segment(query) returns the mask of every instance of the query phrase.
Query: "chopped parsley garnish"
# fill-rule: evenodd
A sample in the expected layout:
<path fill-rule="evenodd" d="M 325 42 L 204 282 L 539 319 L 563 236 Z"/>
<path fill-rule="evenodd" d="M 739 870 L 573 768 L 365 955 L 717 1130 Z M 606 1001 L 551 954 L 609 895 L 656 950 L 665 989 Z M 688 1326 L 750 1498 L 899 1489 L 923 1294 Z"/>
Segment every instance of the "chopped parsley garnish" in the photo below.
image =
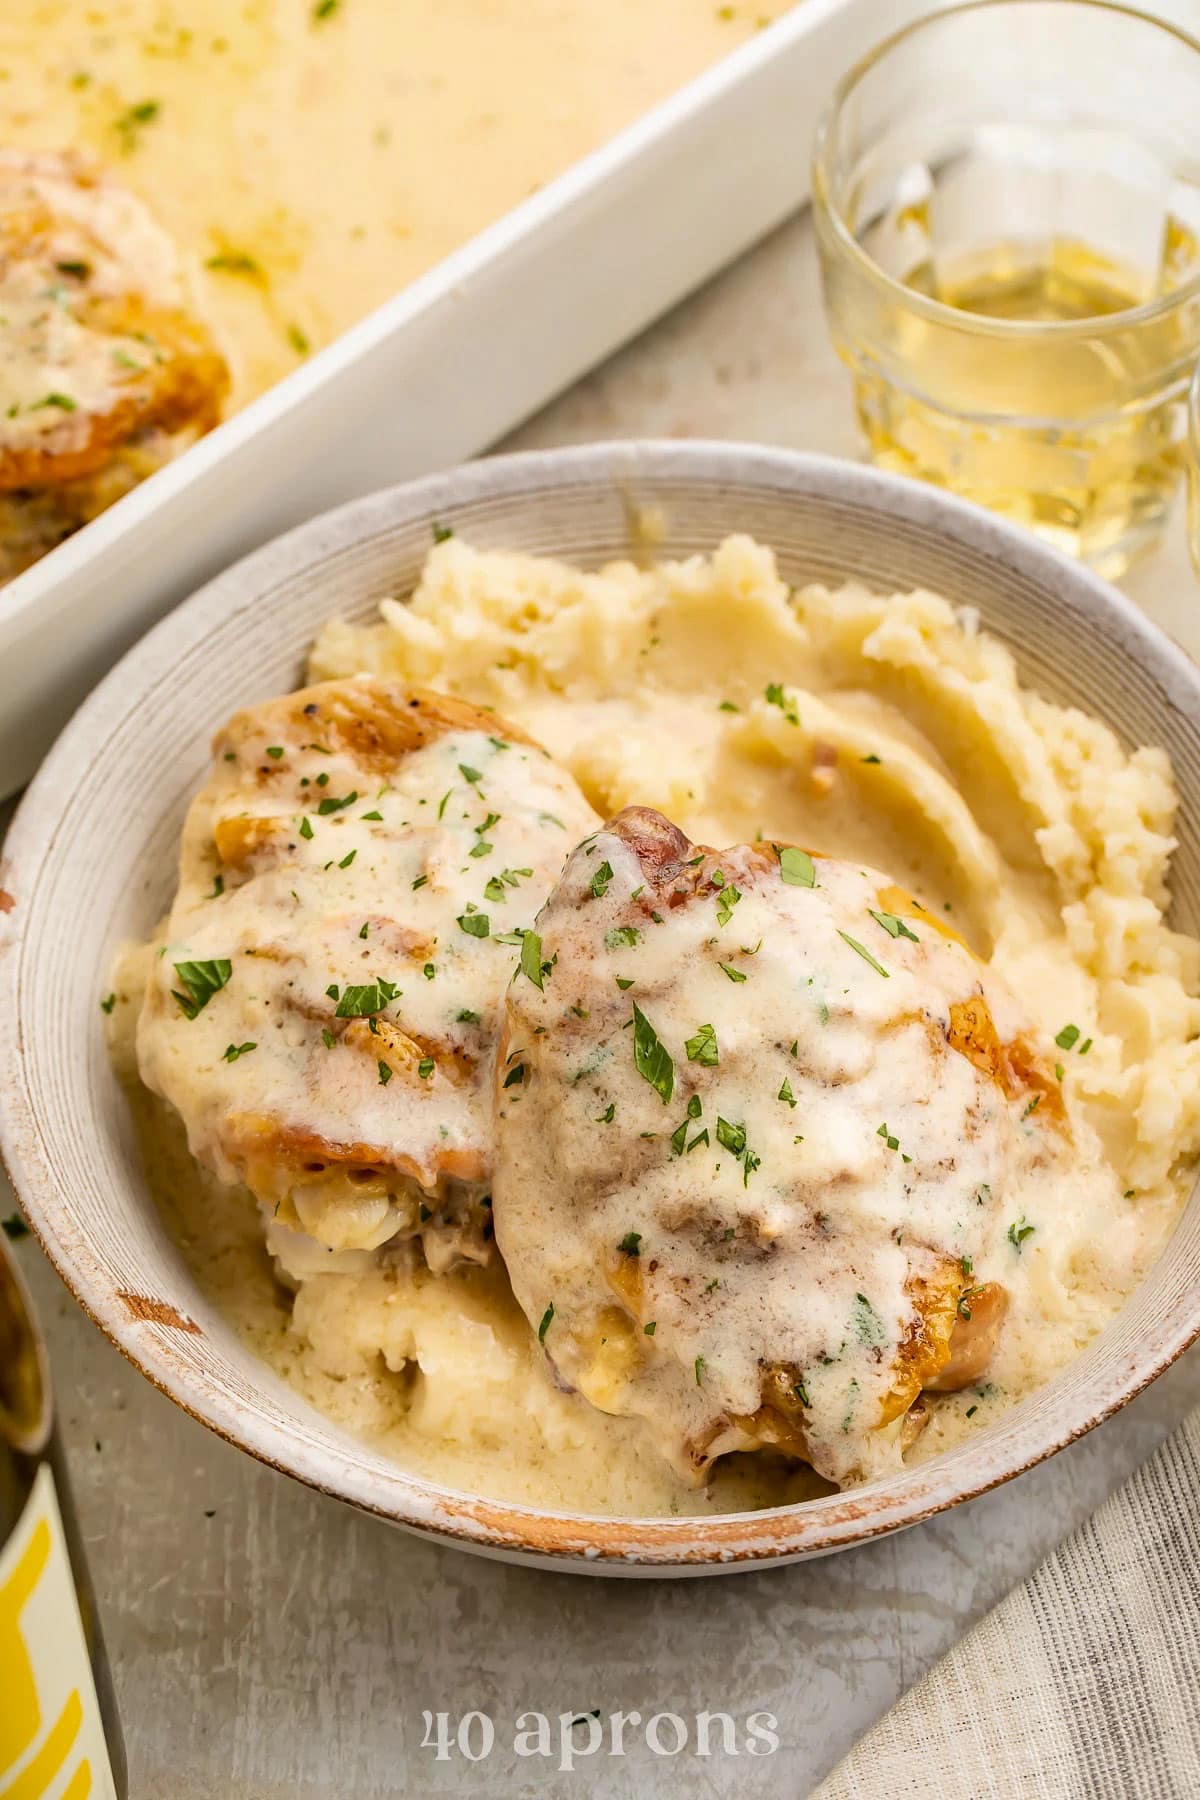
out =
<path fill-rule="evenodd" d="M 888 1127 L 885 1121 L 877 1130 L 876 1135 L 884 1139 L 888 1149 L 894 1151 L 899 1150 L 899 1139 L 894 1135 L 889 1133 Z"/>
<path fill-rule="evenodd" d="M 344 858 L 339 861 L 337 865 L 339 869 L 344 869 L 350 866 L 353 862 L 357 854 L 357 849 L 351 849 Z"/>
<path fill-rule="evenodd" d="M 629 978 L 615 977 L 616 984 L 621 991 L 627 991 L 634 983 L 634 978 Z"/>
<path fill-rule="evenodd" d="M 781 877 L 786 884 L 813 889 L 816 885 L 816 874 L 813 859 L 805 850 L 789 846 L 778 849 Z"/>
<path fill-rule="evenodd" d="M 434 979 L 436 975 L 436 965 L 432 962 L 427 962 L 423 967 L 423 975 L 428 980 Z"/>
<path fill-rule="evenodd" d="M 1009 1225 L 1006 1234 L 1007 1240 L 1019 1251 L 1021 1250 L 1024 1240 L 1035 1231 L 1035 1227 L 1027 1222 L 1023 1213 L 1020 1220 Z"/>
<path fill-rule="evenodd" d="M 322 1040 L 326 1049 L 331 1049 L 336 1041 L 334 1035 L 327 1027 L 322 1030 Z"/>
<path fill-rule="evenodd" d="M 239 1045 L 229 1044 L 222 1054 L 222 1060 L 232 1063 L 242 1056 L 253 1051 L 257 1046 L 256 1041 L 248 1041 Z"/>
<path fill-rule="evenodd" d="M 70 396 L 57 392 L 52 392 L 32 404 L 30 410 L 51 407 L 67 412 L 77 411 L 77 402 Z"/>
<path fill-rule="evenodd" d="M 291 347 L 301 356 L 307 355 L 310 349 L 310 343 L 308 337 L 297 323 L 291 321 L 286 328 L 286 336 Z"/>
<path fill-rule="evenodd" d="M 1082 1056 L 1086 1055 L 1092 1046 L 1093 1042 L 1092 1038 L 1088 1036 L 1079 1047 L 1078 1054 Z"/>
<path fill-rule="evenodd" d="M 189 1020 L 194 1020 L 215 993 L 225 986 L 231 978 L 232 964 L 227 958 L 197 961 L 187 961 L 174 964 L 175 971 L 184 991 L 172 990 L 172 994 Z"/>
<path fill-rule="evenodd" d="M 284 746 L 268 746 L 265 753 L 274 760 L 279 760 L 284 754 Z"/>
<path fill-rule="evenodd" d="M 735 983 L 744 983 L 747 979 L 745 973 L 736 969 L 724 963 L 717 964 L 730 980 Z"/>
<path fill-rule="evenodd" d="M 468 1009 L 461 1009 L 456 1016 L 457 1022 L 472 1024 L 478 1024 L 480 1021 L 480 1015 L 475 1011 Z"/>
<path fill-rule="evenodd" d="M 299 833 L 300 837 L 306 840 L 312 840 L 314 833 L 309 817 L 305 816 L 300 820 Z"/>
<path fill-rule="evenodd" d="M 1059 1048 L 1068 1051 L 1072 1049 L 1080 1037 L 1080 1027 L 1069 1023 L 1062 1028 L 1057 1034 L 1054 1041 Z"/>
<path fill-rule="evenodd" d="M 615 1103 L 610 1103 L 607 1109 L 600 1115 L 596 1115 L 595 1122 L 607 1123 L 611 1123 L 615 1116 Z"/>
<path fill-rule="evenodd" d="M 737 713 L 741 710 L 736 704 L 728 700 L 723 700 L 719 705 L 718 710 L 731 713 Z"/>
<path fill-rule="evenodd" d="M 851 1326 L 860 1343 L 872 1348 L 882 1347 L 887 1341 L 887 1334 L 882 1321 L 877 1312 L 865 1295 L 857 1293 L 851 1317 Z"/>
<path fill-rule="evenodd" d="M 839 928 L 838 935 L 883 978 L 890 978 L 889 971 L 880 964 L 860 942 Z"/>
<path fill-rule="evenodd" d="M 625 1255 L 636 1257 L 640 1256 L 640 1245 L 642 1241 L 642 1234 L 632 1230 L 627 1232 L 617 1246 L 618 1251 Z"/>
<path fill-rule="evenodd" d="M 382 821 L 383 815 L 378 809 L 374 809 L 365 813 L 361 816 L 364 821 L 377 822 Z"/>
<path fill-rule="evenodd" d="M 771 683 L 765 688 L 765 698 L 768 703 L 779 708 L 789 723 L 799 726 L 800 720 L 795 698 L 780 684 Z"/>
<path fill-rule="evenodd" d="M 695 1380 L 697 1386 L 702 1386 L 706 1363 L 705 1359 L 702 1354 L 695 1357 L 694 1368 Z"/>
<path fill-rule="evenodd" d="M 659 1039 L 653 1027 L 635 1002 L 633 1006 L 634 1038 L 634 1057 L 636 1070 L 652 1085 L 664 1104 L 668 1104 L 673 1094 L 674 1082 L 674 1068 L 672 1058 Z"/>
<path fill-rule="evenodd" d="M 100 1001 L 101 1010 L 107 1015 L 111 1015 L 115 1006 L 116 998 L 115 992 L 110 992 L 107 996 Z"/>
<path fill-rule="evenodd" d="M 589 886 L 589 891 L 592 897 L 597 898 L 603 897 L 613 877 L 613 869 L 606 859 L 593 873 Z"/>
<path fill-rule="evenodd" d="M 872 764 L 876 765 L 881 764 L 882 759 L 876 754 L 872 753 L 860 758 L 860 761 L 865 764 Z"/>
<path fill-rule="evenodd" d="M 1042 1093 L 1038 1092 L 1032 1097 L 1023 1110 L 1021 1117 L 1023 1120 L 1029 1117 L 1038 1107 L 1043 1097 Z"/>
<path fill-rule="evenodd" d="M 414 891 L 426 885 L 429 879 L 428 874 L 422 873 L 411 882 L 411 889 Z"/>
<path fill-rule="evenodd" d="M 538 1338 L 539 1344 L 544 1344 L 546 1334 L 553 1320 L 555 1313 L 554 1303 L 550 1302 L 547 1306 L 540 1322 L 538 1330 Z"/>
<path fill-rule="evenodd" d="M 399 994 L 400 990 L 393 983 L 377 977 L 372 983 L 353 985 L 348 983 L 336 1006 L 335 1017 L 369 1017 L 379 1012 Z"/>
<path fill-rule="evenodd" d="M 793 1108 L 798 1104 L 790 1087 L 790 1081 L 785 1077 L 778 1092 L 777 1098 Z"/>
<path fill-rule="evenodd" d="M 604 941 L 607 949 L 614 950 L 624 947 L 634 947 L 641 941 L 641 934 L 638 929 L 631 926 L 623 926 L 611 929 L 606 933 Z"/>
<path fill-rule="evenodd" d="M 317 808 L 319 815 L 324 816 L 335 813 L 348 807 L 358 800 L 358 793 L 353 790 L 343 797 L 331 796 L 323 796 L 320 800 Z"/>
<path fill-rule="evenodd" d="M 482 773 L 472 767 L 462 764 L 458 764 L 459 772 L 469 784 L 477 786 L 482 781 Z"/>
<path fill-rule="evenodd" d="M 699 1095 L 693 1094 L 689 1100 L 684 1119 L 671 1137 L 670 1143 L 672 1156 L 677 1156 L 683 1153 L 687 1144 L 687 1135 L 690 1123 L 701 1116 L 702 1107 Z"/>
<path fill-rule="evenodd" d="M 517 1063 L 507 1074 L 503 1083 L 505 1089 L 515 1085 L 519 1085 L 523 1083 L 526 1077 L 526 1066 L 522 1063 Z"/>
<path fill-rule="evenodd" d="M 19 1214 L 15 1213 L 3 1220 L 2 1228 L 7 1238 L 11 1241 L 17 1241 L 29 1235 L 29 1229 L 23 1218 Z"/>
<path fill-rule="evenodd" d="M 895 915 L 870 909 L 870 916 L 894 939 L 902 937 L 915 942 L 921 941 L 902 919 Z"/>
<path fill-rule="evenodd" d="M 484 885 L 484 898 L 495 903 L 505 901 L 506 895 L 504 884 L 498 876 L 492 876 Z"/>
<path fill-rule="evenodd" d="M 701 1066 L 710 1067 L 717 1066 L 719 1062 L 719 1048 L 714 1026 L 710 1022 L 699 1026 L 695 1035 L 685 1041 L 685 1049 L 689 1061 L 698 1062 Z"/>
<path fill-rule="evenodd" d="M 469 907 L 463 915 L 459 915 L 456 922 L 465 933 L 477 938 L 485 938 L 489 935 L 490 923 L 487 915 Z"/>
<path fill-rule="evenodd" d="M 722 888 L 717 901 L 717 915 L 718 925 L 722 928 L 727 925 L 733 913 L 734 908 L 742 896 L 740 892 L 735 886 L 727 885 Z"/>
<path fill-rule="evenodd" d="M 797 1381 L 793 1386 L 793 1392 L 795 1396 L 800 1402 L 802 1406 L 809 1407 L 811 1403 L 809 1395 L 803 1381 Z"/>
<path fill-rule="evenodd" d="M 541 958 L 542 945 L 540 936 L 531 930 L 527 930 L 522 938 L 520 960 L 520 972 L 540 990 L 544 991 L 543 984 L 544 969 Z"/>
<path fill-rule="evenodd" d="M 718 1142 L 736 1156 L 740 1156 L 745 1149 L 747 1139 L 744 1124 L 731 1124 L 723 1118 L 718 1117 L 716 1129 Z"/>
<path fill-rule="evenodd" d="M 435 1067 L 435 1060 L 431 1057 L 425 1057 L 420 1060 L 417 1071 L 420 1078 L 424 1080 L 428 1079 L 433 1075 Z"/>
<path fill-rule="evenodd" d="M 246 251 L 230 249 L 215 254 L 207 259 L 206 266 L 211 270 L 233 274 L 255 281 L 261 279 L 263 271 L 257 260 Z"/>
<path fill-rule="evenodd" d="M 358 937 L 363 940 L 368 939 L 369 929 L 369 920 L 364 922 L 358 933 Z"/>
<path fill-rule="evenodd" d="M 377 1061 L 378 1079 L 380 1085 L 386 1086 L 392 1077 L 393 1072 L 390 1066 L 383 1060 Z"/>
<path fill-rule="evenodd" d="M 643 1334 L 649 1337 L 654 1335 L 656 1330 L 656 1321 L 649 1321 L 643 1327 Z"/>
<path fill-rule="evenodd" d="M 435 545 L 440 544 L 454 537 L 454 532 L 452 528 L 436 520 L 431 523 L 432 538 Z"/>
<path fill-rule="evenodd" d="M 204 898 L 218 898 L 224 893 L 224 882 L 223 875 L 219 873 L 215 876 L 213 887 Z"/>

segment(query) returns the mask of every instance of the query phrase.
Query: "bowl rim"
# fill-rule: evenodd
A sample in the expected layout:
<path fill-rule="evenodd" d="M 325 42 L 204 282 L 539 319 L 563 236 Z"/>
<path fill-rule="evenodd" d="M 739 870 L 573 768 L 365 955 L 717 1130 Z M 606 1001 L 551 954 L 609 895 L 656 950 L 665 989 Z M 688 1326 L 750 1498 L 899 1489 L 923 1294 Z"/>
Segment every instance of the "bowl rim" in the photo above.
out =
<path fill-rule="evenodd" d="M 1171 1316 L 1161 1315 L 1083 1408 L 1059 1409 L 1026 1434 L 1018 1456 L 1001 1452 L 1004 1424 L 979 1436 L 966 1478 L 938 1479 L 963 1447 L 886 1480 L 822 1499 L 752 1512 L 662 1518 L 597 1516 L 464 1495 L 396 1465 L 384 1473 L 289 1438 L 210 1384 L 172 1352 L 170 1336 L 123 1311 L 70 1229 L 71 1198 L 59 1192 L 39 1147 L 43 1127 L 24 1071 L 24 1036 L 18 1006 L 25 912 L 12 897 L 30 892 L 58 830 L 59 796 L 85 775 L 97 739 L 137 704 L 138 676 L 190 640 L 209 618 L 397 524 L 450 517 L 463 504 L 561 488 L 625 488 L 631 481 L 682 478 L 712 486 L 715 495 L 735 506 L 738 486 L 861 504 L 933 526 L 981 559 L 1000 558 L 1014 573 L 1108 615 L 1171 706 L 1200 708 L 1200 668 L 1124 594 L 1021 529 L 958 497 L 887 472 L 826 456 L 727 440 L 632 439 L 516 453 L 482 460 L 371 493 L 316 516 L 240 559 L 168 614 L 127 652 L 69 720 L 23 797 L 0 855 L 0 1073 L 6 1098 L 0 1113 L 0 1157 L 40 1246 L 84 1312 L 141 1373 L 193 1418 L 262 1462 L 362 1510 L 466 1548 L 554 1567 L 667 1574 L 750 1568 L 827 1553 L 907 1527 L 999 1486 L 1069 1444 L 1129 1402 L 1200 1336 L 1200 1288 Z"/>

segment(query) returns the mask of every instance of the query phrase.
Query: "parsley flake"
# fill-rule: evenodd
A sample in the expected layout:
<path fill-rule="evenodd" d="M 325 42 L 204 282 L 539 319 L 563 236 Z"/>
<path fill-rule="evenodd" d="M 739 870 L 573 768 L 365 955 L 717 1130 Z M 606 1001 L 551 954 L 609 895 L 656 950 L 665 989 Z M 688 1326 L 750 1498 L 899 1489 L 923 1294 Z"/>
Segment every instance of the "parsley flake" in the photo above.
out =
<path fill-rule="evenodd" d="M 635 1002 L 633 1006 L 634 1038 L 634 1057 L 636 1070 L 654 1087 L 664 1105 L 669 1103 L 674 1090 L 674 1065 L 669 1053 L 660 1041 L 652 1025 Z"/>
<path fill-rule="evenodd" d="M 801 887 L 814 888 L 816 884 L 816 874 L 813 859 L 806 851 L 792 846 L 778 848 L 781 878 L 787 884 Z"/>
<path fill-rule="evenodd" d="M 347 984 L 335 1010 L 335 1017 L 370 1017 L 378 1013 L 399 994 L 400 990 L 392 983 L 382 978 L 378 978 L 367 984 Z M 336 995 L 336 988 L 330 995 Z"/>
<path fill-rule="evenodd" d="M 695 1035 L 685 1041 L 685 1049 L 689 1061 L 694 1061 L 705 1067 L 717 1066 L 719 1062 L 719 1048 L 714 1026 L 710 1022 L 699 1026 Z"/>
<path fill-rule="evenodd" d="M 880 964 L 860 942 L 839 928 L 838 935 L 883 978 L 890 978 L 890 972 Z"/>
<path fill-rule="evenodd" d="M 231 978 L 232 964 L 227 958 L 174 963 L 175 971 L 184 991 L 172 990 L 172 994 L 189 1020 L 194 1020 L 216 992 L 225 986 Z"/>
<path fill-rule="evenodd" d="M 895 915 L 870 909 L 871 917 L 894 939 L 902 937 L 915 942 L 920 941 L 916 934 L 912 931 L 902 919 Z"/>

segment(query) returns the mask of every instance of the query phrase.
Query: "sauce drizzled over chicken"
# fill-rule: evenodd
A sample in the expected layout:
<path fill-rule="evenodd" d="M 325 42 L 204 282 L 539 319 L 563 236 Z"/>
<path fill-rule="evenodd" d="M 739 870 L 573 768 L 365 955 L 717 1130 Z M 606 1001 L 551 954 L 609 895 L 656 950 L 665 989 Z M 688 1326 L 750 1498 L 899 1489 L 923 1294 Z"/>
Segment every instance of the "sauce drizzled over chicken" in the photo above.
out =
<path fill-rule="evenodd" d="M 218 423 L 229 373 L 209 334 L 188 309 L 178 254 L 140 200 L 78 157 L 0 152 L 0 581 L 13 576 Z"/>
<path fill-rule="evenodd" d="M 268 1242 L 290 1274 L 360 1266 L 368 1254 L 420 1241 L 431 1269 L 490 1256 L 491 1088 L 503 995 L 524 924 L 549 892 L 571 844 L 597 821 L 572 779 L 544 751 L 493 715 L 452 699 L 360 677 L 314 687 L 239 713 L 216 739 L 214 773 L 192 804 L 183 835 L 179 889 L 148 984 L 136 1040 L 141 1078 L 176 1107 L 187 1127 L 192 1153 L 227 1183 L 245 1182 L 269 1214 Z"/>
<path fill-rule="evenodd" d="M 632 807 L 577 849 L 524 944 L 497 1068 L 496 1234 L 518 1299 L 558 1373 L 603 1411 L 644 1415 L 674 1468 L 693 1483 L 727 1452 L 776 1447 L 841 1485 L 893 1468 L 923 1417 L 922 1395 L 979 1380 L 1004 1324 L 1006 1289 L 1028 1211 L 1049 1232 L 1064 1185 L 1112 1180 L 1087 1125 L 1067 1114 L 1053 1064 L 1046 1062 L 1016 999 L 949 929 L 880 873 L 769 842 L 717 852 L 695 846 L 660 814 Z"/>

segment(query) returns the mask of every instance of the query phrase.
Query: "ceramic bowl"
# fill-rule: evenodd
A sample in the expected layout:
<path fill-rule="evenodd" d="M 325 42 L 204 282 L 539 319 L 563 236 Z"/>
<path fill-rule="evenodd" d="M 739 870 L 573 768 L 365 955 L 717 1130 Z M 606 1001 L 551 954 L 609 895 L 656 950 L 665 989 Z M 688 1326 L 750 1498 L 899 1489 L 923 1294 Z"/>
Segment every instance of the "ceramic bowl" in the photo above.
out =
<path fill-rule="evenodd" d="M 1182 800 L 1173 884 L 1178 924 L 1200 926 L 1200 676 L 1187 658 L 1116 591 L 1014 528 L 948 496 L 866 468 L 774 450 L 728 444 L 616 444 L 490 460 L 361 499 L 306 524 L 234 566 L 173 613 L 128 653 L 67 726 L 23 801 L 0 874 L 0 1065 L 4 1155 L 30 1223 L 65 1281 L 99 1326 L 164 1391 L 211 1428 L 270 1464 L 370 1512 L 470 1548 L 550 1566 L 639 1574 L 720 1572 L 831 1552 L 913 1523 L 1005 1481 L 1093 1427 L 1157 1376 L 1200 1332 L 1200 1199 L 1195 1193 L 1165 1254 L 1117 1320 L 1053 1381 L 976 1437 L 935 1460 L 847 1493 L 753 1514 L 698 1518 L 601 1519 L 542 1511 L 448 1490 L 406 1472 L 319 1415 L 246 1349 L 189 1276 L 149 1197 L 122 1095 L 108 1063 L 97 1000 L 117 941 L 148 932 L 170 897 L 177 835 L 190 797 L 206 772 L 210 733 L 233 709 L 298 684 L 311 637 L 332 611 L 365 620 L 381 597 L 410 590 L 430 541 L 431 520 L 446 521 L 475 545 L 553 553 L 587 565 L 632 552 L 633 509 L 656 507 L 666 532 L 655 553 L 668 557 L 708 549 L 736 528 L 774 545 L 790 582 L 860 580 L 883 592 L 923 585 L 978 608 L 985 625 L 1015 650 L 1026 684 L 1105 718 L 1130 742 L 1163 744 L 1171 754 Z"/>

